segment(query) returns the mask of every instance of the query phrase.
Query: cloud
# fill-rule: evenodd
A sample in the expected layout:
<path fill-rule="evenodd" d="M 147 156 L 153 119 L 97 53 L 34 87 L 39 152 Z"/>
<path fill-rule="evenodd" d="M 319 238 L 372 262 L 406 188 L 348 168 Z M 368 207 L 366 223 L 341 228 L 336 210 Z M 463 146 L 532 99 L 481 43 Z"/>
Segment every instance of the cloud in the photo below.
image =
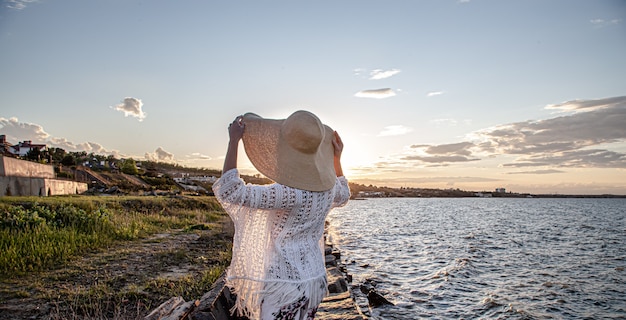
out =
<path fill-rule="evenodd" d="M 6 7 L 11 9 L 20 10 L 24 9 L 29 4 L 38 2 L 38 0 L 6 0 Z"/>
<path fill-rule="evenodd" d="M 16 142 L 21 141 L 28 140 L 32 141 L 36 143 L 41 143 L 45 142 L 50 135 L 44 130 L 42 126 L 36 124 L 20 122 L 17 118 L 13 117 L 9 119 L 4 118 L 0 117 L 0 129 L 2 130 L 2 134 L 6 135 L 8 141 L 15 140 Z"/>
<path fill-rule="evenodd" d="M 413 128 L 401 125 L 393 125 L 389 126 L 386 126 L 377 136 L 381 137 L 392 136 L 397 136 L 406 134 L 413 131 Z"/>
<path fill-rule="evenodd" d="M 536 170 L 530 171 L 512 172 L 507 173 L 509 174 L 547 174 L 564 173 L 565 171 L 558 170 L 554 169 L 546 169 L 544 170 Z"/>
<path fill-rule="evenodd" d="M 612 108 L 626 103 L 626 96 L 621 96 L 615 97 L 601 99 L 589 100 L 576 100 L 566 101 L 559 104 L 549 105 L 544 108 L 549 109 L 559 110 L 565 112 L 583 112 L 594 111 L 599 109 Z"/>
<path fill-rule="evenodd" d="M 369 98 L 382 99 L 394 96 L 397 94 L 391 89 L 389 88 L 381 88 L 383 89 L 379 89 L 365 90 L 357 92 L 354 96 L 364 98 Z"/>
<path fill-rule="evenodd" d="M 370 72 L 370 80 L 376 80 L 385 79 L 393 76 L 401 72 L 400 70 L 394 69 L 389 70 L 375 69 Z"/>
<path fill-rule="evenodd" d="M 432 154 L 436 155 L 445 154 L 451 154 L 468 156 L 472 154 L 471 153 L 470 148 L 474 147 L 474 144 L 470 142 L 463 142 L 459 143 L 447 144 L 433 146 L 429 146 L 424 149 L 427 154 Z"/>
<path fill-rule="evenodd" d="M 140 99 L 130 97 L 126 97 L 121 104 L 111 107 L 116 110 L 124 113 L 126 117 L 131 116 L 139 119 L 139 121 L 143 121 L 147 114 L 143 112 L 142 108 L 143 104 Z"/>
<path fill-rule="evenodd" d="M 621 21 L 621 19 L 613 19 L 609 20 L 601 19 L 593 19 L 589 21 L 593 26 L 598 27 L 603 27 L 612 25 L 616 25 L 620 23 Z"/>
<path fill-rule="evenodd" d="M 145 158 L 148 160 L 153 161 L 157 161 L 170 162 L 174 161 L 174 156 L 172 153 L 165 151 L 162 147 L 158 147 L 155 151 L 154 153 L 145 153 Z"/>
<path fill-rule="evenodd" d="M 530 167 L 545 166 L 567 168 L 626 168 L 626 154 L 620 153 L 613 151 L 597 149 L 592 149 L 588 150 L 579 150 L 551 153 L 543 153 L 519 157 L 516 162 L 504 164 L 503 167 Z"/>
<path fill-rule="evenodd" d="M 440 155 L 428 156 L 410 155 L 405 157 L 401 160 L 406 160 L 413 161 L 417 160 L 423 162 L 429 163 L 446 164 L 456 162 L 464 162 L 477 161 L 481 159 L 473 159 L 465 156 L 457 155 Z"/>
<path fill-rule="evenodd" d="M 440 119 L 433 119 L 429 121 L 431 123 L 437 126 L 456 126 L 460 124 L 469 125 L 472 123 L 472 119 L 467 119 L 459 120 L 447 118 L 442 118 Z"/>
<path fill-rule="evenodd" d="M 212 157 L 210 156 L 199 153 L 195 152 L 197 153 L 193 153 L 190 155 L 186 155 L 186 158 L 193 160 L 197 160 L 195 159 L 202 160 L 212 160 Z"/>
<path fill-rule="evenodd" d="M 457 143 L 436 145 L 421 144 L 411 146 L 407 152 L 396 157 L 401 161 L 420 163 L 431 166 L 435 165 L 444 166 L 454 163 L 474 161 L 506 155 L 515 157 L 511 163 L 504 163 L 503 167 L 515 168 L 530 167 L 565 168 L 626 168 L 626 154 L 608 148 L 615 146 L 626 147 L 626 97 L 610 97 L 612 98 L 589 100 L 573 100 L 554 105 L 545 106 L 549 109 L 573 111 L 572 114 L 541 120 L 534 120 L 505 124 L 477 131 L 469 134 L 466 141 Z M 547 169 L 534 170 L 534 174 L 557 173 Z"/>
<path fill-rule="evenodd" d="M 24 141 L 29 140 L 35 143 L 48 145 L 50 147 L 61 148 L 68 152 L 76 152 L 83 151 L 91 153 L 119 156 L 121 154 L 116 150 L 108 150 L 100 144 L 95 142 L 91 142 L 75 143 L 61 137 L 55 137 L 46 132 L 42 126 L 37 124 L 21 122 L 15 117 L 8 119 L 0 117 L 0 129 L 2 134 L 6 135 L 8 142 L 15 144 Z"/>
<path fill-rule="evenodd" d="M 353 70 L 353 72 L 355 76 L 359 76 L 362 75 L 362 74 L 367 72 L 367 70 L 362 68 L 357 68 Z"/>
<path fill-rule="evenodd" d="M 534 154 L 564 152 L 586 148 L 603 144 L 622 142 L 626 141 L 626 97 L 620 97 L 606 99 L 582 101 L 576 100 L 560 104 L 561 108 L 584 110 L 588 111 L 544 120 L 519 122 L 490 128 L 474 133 L 478 139 L 482 140 L 485 147 L 502 154 Z"/>
<path fill-rule="evenodd" d="M 85 151 L 89 153 L 93 153 L 97 154 L 106 153 L 108 152 L 101 144 L 93 142 L 86 142 L 77 145 L 77 148 L 81 150 Z"/>
<path fill-rule="evenodd" d="M 400 160 L 407 161 L 417 161 L 430 164 L 447 165 L 450 163 L 478 161 L 480 159 L 473 156 L 472 149 L 476 147 L 472 142 L 461 142 L 459 143 L 436 145 L 410 145 L 411 153 L 403 156 Z"/>
<path fill-rule="evenodd" d="M 444 91 L 432 91 L 427 93 L 427 97 L 431 97 L 444 94 Z"/>

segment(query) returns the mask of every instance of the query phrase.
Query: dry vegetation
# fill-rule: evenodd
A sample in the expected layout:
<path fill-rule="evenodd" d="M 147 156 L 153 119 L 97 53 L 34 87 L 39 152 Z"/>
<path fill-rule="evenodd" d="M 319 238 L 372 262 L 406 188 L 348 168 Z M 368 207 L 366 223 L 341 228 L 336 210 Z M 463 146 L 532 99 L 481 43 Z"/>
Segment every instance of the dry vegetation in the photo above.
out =
<path fill-rule="evenodd" d="M 29 198 L 5 197 L 0 200 L 0 306 L 0 319 L 140 319 L 152 309 L 173 296 L 181 296 L 187 300 L 201 297 L 229 263 L 232 238 L 232 225 L 213 197 L 76 197 Z"/>

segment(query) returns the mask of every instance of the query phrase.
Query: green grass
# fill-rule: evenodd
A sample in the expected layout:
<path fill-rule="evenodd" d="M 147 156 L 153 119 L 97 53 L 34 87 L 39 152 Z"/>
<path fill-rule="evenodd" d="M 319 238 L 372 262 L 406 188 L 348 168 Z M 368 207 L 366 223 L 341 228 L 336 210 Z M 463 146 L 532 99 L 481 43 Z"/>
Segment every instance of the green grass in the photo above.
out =
<path fill-rule="evenodd" d="M 112 197 L 82 196 L 59 196 L 57 197 L 0 197 L 0 276 L 47 270 L 59 265 L 85 252 L 105 248 L 116 242 L 139 239 L 166 230 L 204 228 L 209 224 L 219 219 L 221 207 L 212 197 L 140 197 L 134 196 Z"/>

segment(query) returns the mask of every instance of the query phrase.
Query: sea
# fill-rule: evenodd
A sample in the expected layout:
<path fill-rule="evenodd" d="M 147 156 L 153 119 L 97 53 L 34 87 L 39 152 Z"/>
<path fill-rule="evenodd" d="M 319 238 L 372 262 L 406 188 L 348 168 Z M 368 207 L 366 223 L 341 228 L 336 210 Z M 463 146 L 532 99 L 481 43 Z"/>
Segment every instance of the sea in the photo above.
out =
<path fill-rule="evenodd" d="M 369 198 L 365 200 L 350 200 L 346 206 L 334 209 L 328 216 L 330 238 L 341 254 L 341 260 L 352 279 L 350 286 L 363 313 L 373 319 L 626 319 L 626 199 L 561 198 Z M 374 290 L 393 304 L 370 307 L 361 287 Z"/>

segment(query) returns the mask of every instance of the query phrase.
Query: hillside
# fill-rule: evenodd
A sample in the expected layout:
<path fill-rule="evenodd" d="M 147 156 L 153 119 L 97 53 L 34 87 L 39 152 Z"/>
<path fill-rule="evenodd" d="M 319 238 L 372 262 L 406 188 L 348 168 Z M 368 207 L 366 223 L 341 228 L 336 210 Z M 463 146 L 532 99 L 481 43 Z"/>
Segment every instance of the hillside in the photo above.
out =
<path fill-rule="evenodd" d="M 174 178 L 195 177 L 214 177 L 218 179 L 221 175 L 221 171 L 213 169 L 191 168 L 173 164 L 146 161 L 139 164 L 136 175 L 124 173 L 116 169 L 81 166 L 61 167 L 59 176 L 88 183 L 90 194 L 107 193 L 138 194 L 149 192 L 154 193 L 184 193 L 186 189 L 192 194 L 201 193 L 211 194 L 211 187 L 212 183 L 199 181 L 186 181 L 195 188 L 189 188 L 189 184 L 178 183 Z M 269 179 L 259 176 L 242 175 L 242 179 L 248 183 L 263 184 L 272 183 Z"/>
<path fill-rule="evenodd" d="M 167 163 L 144 161 L 138 166 L 137 175 L 126 174 L 117 170 L 89 168 L 84 166 L 64 167 L 60 171 L 69 178 L 88 183 L 90 187 L 89 193 L 93 194 L 102 193 L 121 193 L 125 194 L 158 193 L 168 193 L 211 194 L 211 182 L 191 181 L 193 188 L 175 181 L 174 178 L 191 177 L 211 177 L 220 178 L 221 170 L 201 168 L 193 168 Z M 474 191 L 455 189 L 409 188 L 405 187 L 397 188 L 349 183 L 350 188 L 353 198 L 394 197 L 475 197 L 479 196 L 500 197 L 593 197 L 611 198 L 618 197 L 622 198 L 626 195 L 575 195 L 514 193 L 510 192 Z M 272 183 L 271 180 L 259 175 L 242 175 L 242 179 L 247 183 L 260 184 Z"/>

